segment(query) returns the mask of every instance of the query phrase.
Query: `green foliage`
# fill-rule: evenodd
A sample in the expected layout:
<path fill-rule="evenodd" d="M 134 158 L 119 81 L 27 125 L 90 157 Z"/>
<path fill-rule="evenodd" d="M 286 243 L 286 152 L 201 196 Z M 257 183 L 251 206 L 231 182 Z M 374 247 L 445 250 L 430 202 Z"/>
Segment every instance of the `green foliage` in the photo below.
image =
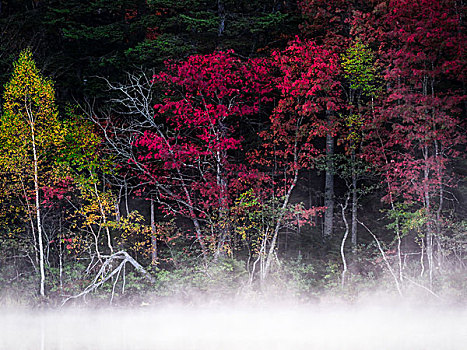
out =
<path fill-rule="evenodd" d="M 10 81 L 6 84 L 3 99 L 3 112 L 0 116 L 0 178 L 9 179 L 0 186 L 0 202 L 3 202 L 3 208 L 9 212 L 13 221 L 19 218 L 26 223 L 34 218 L 35 205 L 34 201 L 35 175 L 37 175 L 38 188 L 49 185 L 62 176 L 62 168 L 59 163 L 60 153 L 63 148 L 65 131 L 58 117 L 58 111 L 55 101 L 55 93 L 52 82 L 48 79 L 42 76 L 33 59 L 31 49 L 23 50 L 14 65 L 14 69 Z"/>
<path fill-rule="evenodd" d="M 66 109 L 66 117 L 64 121 L 64 129 L 67 131 L 64 138 L 64 145 L 60 160 L 63 166 L 69 167 L 69 172 L 75 182 L 88 187 L 94 185 L 100 175 L 104 174 L 108 176 L 113 174 L 115 166 L 111 156 L 104 152 L 102 147 L 103 141 L 98 135 L 93 124 L 75 111 L 73 107 L 68 106 Z"/>
<path fill-rule="evenodd" d="M 14 65 L 14 70 L 10 80 L 5 86 L 3 112 L 0 122 L 2 142 L 2 153 L 6 155 L 6 151 L 10 157 L 2 157 L 3 162 L 8 160 L 17 161 L 18 157 L 28 157 L 28 146 L 33 133 L 38 147 L 45 147 L 56 146 L 61 140 L 61 131 L 58 119 L 58 111 L 55 102 L 55 93 L 52 82 L 41 75 L 33 59 L 31 49 L 23 50 Z"/>
<path fill-rule="evenodd" d="M 280 37 L 296 30 L 297 18 L 293 16 L 292 11 L 265 0 L 243 1 L 230 1 L 212 2 L 201 0 L 170 1 L 166 0 L 152 0 L 147 3 L 156 15 L 154 24 L 162 35 L 172 36 L 172 41 L 181 42 L 191 53 L 210 53 L 216 49 L 232 49 L 242 55 L 248 56 L 255 55 L 255 51 L 280 43 L 285 44 L 287 40 Z"/>
<path fill-rule="evenodd" d="M 218 28 L 218 19 L 216 15 L 212 13 L 205 11 L 201 11 L 197 13 L 197 18 L 196 18 L 181 14 L 179 17 L 180 23 L 183 27 L 185 27 L 187 31 L 195 33 L 200 33 L 205 32 L 203 33 L 213 34 L 217 33 Z"/>
<path fill-rule="evenodd" d="M 414 210 L 414 204 L 406 203 L 394 203 L 394 209 L 387 210 L 387 216 L 391 221 L 386 227 L 395 231 L 398 226 L 403 237 L 412 232 L 415 232 L 422 237 L 423 235 L 423 229 L 426 228 L 426 224 L 429 219 L 426 214 L 426 210 L 423 208 L 421 208 Z"/>
<path fill-rule="evenodd" d="M 80 292 L 82 288 L 84 288 L 89 281 L 91 276 L 86 276 L 85 272 L 86 266 L 81 262 L 74 261 L 74 259 L 66 259 L 65 255 L 63 258 L 63 265 L 61 275 L 58 267 L 48 267 L 47 271 L 48 271 L 47 275 L 49 290 L 53 296 L 72 295 Z"/>
<path fill-rule="evenodd" d="M 251 189 L 241 194 L 236 200 L 231 209 L 231 218 L 233 226 L 235 230 L 235 236 L 240 240 L 235 248 L 240 251 L 246 248 L 253 257 L 266 255 L 265 247 L 272 238 L 274 229 L 278 220 L 281 220 L 281 228 L 287 228 L 293 230 L 297 230 L 297 228 L 312 224 L 311 218 L 317 215 L 321 208 L 305 209 L 303 203 L 296 203 L 290 204 L 284 209 L 280 206 L 283 202 L 283 198 L 261 198 Z"/>
<path fill-rule="evenodd" d="M 372 50 L 358 39 L 341 55 L 341 66 L 343 70 L 344 77 L 348 84 L 348 102 L 351 107 L 348 114 L 342 116 L 343 121 L 346 130 L 345 134 L 346 148 L 354 154 L 359 147 L 362 140 L 362 128 L 367 121 L 367 117 L 365 111 L 373 107 L 374 100 L 382 91 L 381 75 L 376 64 L 376 59 Z"/>
<path fill-rule="evenodd" d="M 273 30 L 279 27 L 285 23 L 289 19 L 289 15 L 284 13 L 278 12 L 274 12 L 272 13 L 268 13 L 256 19 L 256 22 L 254 27 L 250 29 L 252 33 L 263 33 L 269 30 Z"/>
<path fill-rule="evenodd" d="M 127 60 L 132 62 L 136 65 L 145 65 L 149 62 L 152 62 L 153 66 L 160 67 L 162 66 L 164 61 L 174 57 L 185 57 L 194 52 L 193 49 L 187 45 L 181 37 L 167 33 L 159 34 L 154 40 L 147 39 L 137 44 L 133 47 L 127 49 L 124 53 Z"/>
<path fill-rule="evenodd" d="M 156 273 L 155 293 L 160 296 L 171 297 L 191 298 L 207 296 L 218 298 L 233 297 L 245 284 L 248 278 L 248 274 L 245 268 L 244 262 L 230 258 L 222 259 L 206 268 L 196 261 L 184 258 L 186 259 L 178 259 L 177 268 L 168 270 L 164 269 L 158 270 Z"/>
<path fill-rule="evenodd" d="M 452 263 L 451 268 L 457 271 L 462 271 L 467 265 L 467 220 L 462 220 L 458 222 L 447 222 L 445 226 L 446 230 L 439 238 L 440 241 L 444 250 L 444 254 L 451 259 Z"/>
<path fill-rule="evenodd" d="M 281 276 L 281 280 L 285 282 L 286 287 L 288 291 L 292 296 L 300 298 L 306 298 L 311 296 L 309 295 L 316 295 L 318 283 L 316 270 L 314 265 L 310 262 L 304 261 L 302 256 L 300 255 L 294 259 L 288 259 L 283 262 L 279 271 Z"/>
<path fill-rule="evenodd" d="M 334 166 L 336 174 L 347 183 L 349 188 L 353 175 L 359 181 L 367 180 L 366 184 L 360 186 L 357 190 L 359 195 L 366 195 L 372 192 L 380 186 L 371 180 L 377 179 L 378 172 L 374 165 L 361 158 L 354 157 L 354 159 L 342 154 L 338 154 L 333 157 Z M 325 169 L 325 160 L 321 159 L 317 164 L 317 169 Z"/>
<path fill-rule="evenodd" d="M 348 131 L 346 137 L 346 138 L 350 145 L 350 150 L 355 151 L 358 147 L 362 139 L 362 134 L 361 130 L 364 123 L 364 118 L 361 114 L 357 113 L 350 113 L 345 119 L 344 117 L 345 122 L 345 126 Z"/>
<path fill-rule="evenodd" d="M 370 48 L 359 40 L 356 40 L 352 46 L 347 49 L 345 53 L 341 57 L 341 64 L 343 68 L 345 77 L 350 83 L 350 88 L 354 90 L 360 90 L 363 96 L 368 97 L 376 97 L 380 90 L 380 84 L 378 84 L 379 76 L 375 62 L 375 58 L 373 53 Z"/>

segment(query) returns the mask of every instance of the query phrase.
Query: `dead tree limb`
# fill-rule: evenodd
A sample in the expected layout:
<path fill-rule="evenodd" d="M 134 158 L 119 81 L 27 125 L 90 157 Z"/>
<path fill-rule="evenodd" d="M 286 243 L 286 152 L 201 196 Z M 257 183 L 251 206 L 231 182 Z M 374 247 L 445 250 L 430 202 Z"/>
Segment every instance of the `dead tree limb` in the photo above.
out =
<path fill-rule="evenodd" d="M 395 282 L 397 290 L 400 296 L 403 296 L 399 281 L 391 266 L 383 249 L 382 248 L 380 243 L 376 236 L 365 224 L 358 220 L 356 221 L 363 226 L 370 234 L 373 237 L 377 244 L 377 246 L 382 256 L 385 263 Z"/>
<path fill-rule="evenodd" d="M 109 256 L 102 256 L 105 260 L 98 272 L 91 283 L 80 293 L 76 295 L 67 297 L 62 303 L 61 306 L 65 305 L 65 303 L 72 299 L 76 299 L 82 296 L 85 296 L 91 292 L 95 290 L 106 282 L 114 276 L 117 275 L 117 280 L 119 276 L 121 271 L 125 267 L 126 263 L 130 263 L 136 270 L 148 280 L 152 283 L 156 282 L 153 277 L 132 257 L 128 253 L 124 251 L 119 251 Z M 112 266 L 112 263 L 116 260 L 122 260 L 114 269 L 109 272 L 108 268 Z M 114 290 L 116 282 L 115 280 L 113 291 Z M 112 294 L 112 300 L 113 298 L 113 292 Z"/>
<path fill-rule="evenodd" d="M 405 275 L 403 275 L 403 278 L 410 282 L 416 286 L 421 288 L 425 290 L 440 300 L 443 300 L 443 298 L 441 297 L 430 289 L 430 288 L 424 286 L 412 280 Z"/>
<path fill-rule="evenodd" d="M 345 284 L 345 280 L 346 274 L 348 270 L 347 263 L 346 261 L 344 247 L 345 249 L 345 243 L 349 233 L 349 227 L 345 214 L 345 212 L 348 206 L 348 202 L 349 200 L 350 194 L 347 194 L 347 196 L 345 200 L 345 204 L 340 204 L 341 208 L 341 212 L 343 221 L 345 225 L 345 232 L 343 237 L 341 243 L 340 251 L 343 264 L 343 269 L 341 277 L 341 288 L 344 288 Z"/>

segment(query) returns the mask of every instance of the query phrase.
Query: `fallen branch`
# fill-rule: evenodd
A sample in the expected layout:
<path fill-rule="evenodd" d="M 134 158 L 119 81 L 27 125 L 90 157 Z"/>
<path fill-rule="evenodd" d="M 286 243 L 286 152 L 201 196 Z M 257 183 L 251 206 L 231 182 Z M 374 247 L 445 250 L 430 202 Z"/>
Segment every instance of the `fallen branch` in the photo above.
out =
<path fill-rule="evenodd" d="M 67 297 L 62 303 L 61 306 L 65 305 L 65 303 L 72 299 L 75 299 L 84 296 L 93 291 L 102 285 L 110 279 L 117 274 L 117 281 L 119 276 L 122 269 L 127 264 L 125 263 L 130 263 L 136 270 L 152 283 L 155 282 L 154 278 L 132 257 L 128 253 L 124 251 L 120 251 L 107 256 L 101 256 L 107 260 L 105 260 L 92 282 L 80 293 L 76 295 Z M 113 269 L 109 274 L 107 268 L 112 265 L 115 260 L 122 260 L 117 267 Z M 114 287 L 112 293 L 112 301 L 116 282 L 115 280 Z"/>
<path fill-rule="evenodd" d="M 403 275 L 403 278 L 407 280 L 413 284 L 427 291 L 431 294 L 437 298 L 441 300 L 443 300 L 440 296 L 435 293 L 429 288 L 422 285 L 412 280 L 405 275 Z"/>
<path fill-rule="evenodd" d="M 365 224 L 358 220 L 356 221 L 363 226 L 370 234 L 373 237 L 377 244 L 379 250 L 385 262 L 387 267 L 391 274 L 394 279 L 396 286 L 398 292 L 400 296 L 403 296 L 398 279 L 393 270 L 389 262 L 385 253 L 381 246 L 379 241 L 375 235 Z"/>

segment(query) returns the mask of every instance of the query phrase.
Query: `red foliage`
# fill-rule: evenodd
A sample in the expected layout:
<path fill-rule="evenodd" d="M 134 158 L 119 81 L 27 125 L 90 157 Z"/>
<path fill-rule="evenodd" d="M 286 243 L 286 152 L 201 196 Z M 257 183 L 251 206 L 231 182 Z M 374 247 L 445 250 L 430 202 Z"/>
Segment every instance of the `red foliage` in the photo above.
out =
<path fill-rule="evenodd" d="M 341 107 L 341 86 L 338 79 L 340 72 L 339 60 L 338 55 L 329 50 L 310 41 L 302 41 L 297 38 L 282 52 L 275 52 L 273 56 L 282 76 L 276 81 L 281 93 L 281 99 L 270 118 L 271 128 L 260 135 L 264 138 L 265 154 L 259 158 L 258 154 L 254 155 L 260 159 L 263 165 L 271 166 L 275 164 L 291 173 L 310 166 L 311 162 L 320 152 L 316 147 L 314 142 L 319 138 L 325 137 L 327 133 L 335 134 L 337 127 L 336 113 Z"/>
<path fill-rule="evenodd" d="M 301 27 L 303 34 L 322 45 L 332 48 L 336 51 L 343 52 L 348 45 L 355 33 L 360 31 L 366 26 L 365 19 L 374 7 L 376 0 L 335 0 L 331 1 L 325 0 L 300 0 L 299 5 L 305 22 Z"/>
<path fill-rule="evenodd" d="M 148 27 L 146 31 L 146 37 L 144 37 L 148 40 L 153 40 L 157 39 L 157 38 L 160 34 L 159 28 L 157 27 Z"/>
<path fill-rule="evenodd" d="M 45 186 L 42 188 L 43 194 L 43 199 L 42 204 L 46 207 L 50 207 L 59 205 L 59 201 L 66 200 L 68 201 L 71 200 L 71 196 L 74 189 L 73 179 L 69 177 L 65 177 L 67 178 L 62 179 L 56 183 L 52 186 Z"/>
<path fill-rule="evenodd" d="M 409 201 L 418 201 L 428 208 L 430 207 L 430 198 L 438 193 L 442 185 L 449 185 L 449 175 L 446 171 L 447 161 L 459 155 L 459 146 L 465 142 L 465 136 L 459 128 L 462 113 L 461 104 L 466 98 L 459 92 L 465 75 L 464 49 L 466 41 L 455 8 L 454 0 L 424 0 L 415 2 L 406 0 L 392 0 L 383 15 L 376 22 L 382 29 L 380 39 L 382 43 L 381 55 L 387 67 L 385 77 L 388 88 L 386 98 L 382 100 L 377 110 L 372 125 L 367 125 L 369 145 L 366 149 L 368 158 L 382 167 L 389 189 L 386 200 L 392 200 L 398 195 Z"/>
<path fill-rule="evenodd" d="M 138 14 L 138 10 L 136 9 L 126 9 L 125 12 L 124 18 L 126 22 L 128 22 L 135 18 Z"/>
<path fill-rule="evenodd" d="M 180 213 L 189 217 L 207 218 L 215 210 L 226 210 L 232 201 L 232 195 L 246 185 L 238 177 L 250 173 L 245 166 L 233 162 L 231 152 L 241 149 L 242 138 L 236 135 L 236 128 L 242 119 L 258 114 L 262 104 L 270 100 L 267 96 L 273 88 L 270 78 L 270 68 L 264 59 L 251 59 L 245 62 L 235 57 L 232 52 L 219 52 L 209 55 L 195 55 L 182 62 L 167 62 L 167 72 L 162 72 L 153 78 L 164 88 L 166 98 L 159 104 L 155 105 L 155 121 L 161 126 L 145 132 L 135 143 L 138 153 L 137 161 L 144 165 L 145 174 L 141 180 L 148 181 L 157 188 L 159 201 L 163 203 L 165 211 Z"/>

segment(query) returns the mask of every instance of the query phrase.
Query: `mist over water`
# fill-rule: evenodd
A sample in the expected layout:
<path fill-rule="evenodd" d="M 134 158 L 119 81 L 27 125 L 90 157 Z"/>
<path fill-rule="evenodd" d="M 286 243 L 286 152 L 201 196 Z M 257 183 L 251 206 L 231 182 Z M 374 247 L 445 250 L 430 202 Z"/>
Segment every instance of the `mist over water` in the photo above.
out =
<path fill-rule="evenodd" d="M 264 303 L 260 305 L 248 304 L 208 304 L 192 306 L 178 304 L 132 309 L 72 309 L 31 311 L 25 310 L 2 310 L 0 318 L 0 349 L 44 349 L 48 350 L 121 349 L 412 349 L 465 349 L 467 342 L 467 311 L 466 307 L 416 306 L 383 304 L 325 305 Z"/>

